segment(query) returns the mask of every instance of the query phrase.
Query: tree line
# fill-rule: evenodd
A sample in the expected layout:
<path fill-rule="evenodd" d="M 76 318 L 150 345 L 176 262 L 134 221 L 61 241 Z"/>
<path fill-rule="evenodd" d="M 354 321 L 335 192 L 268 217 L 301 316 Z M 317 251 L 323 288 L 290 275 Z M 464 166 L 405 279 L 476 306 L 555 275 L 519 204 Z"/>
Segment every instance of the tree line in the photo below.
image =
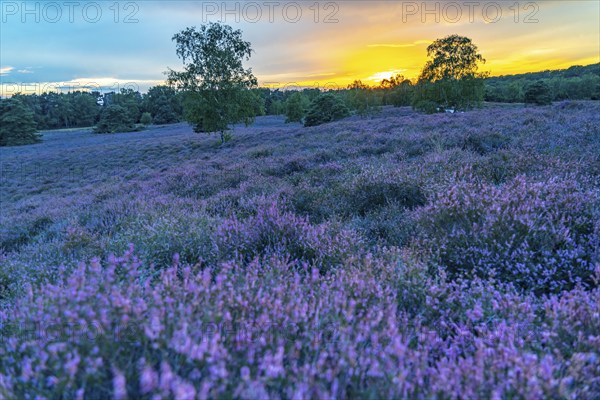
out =
<path fill-rule="evenodd" d="M 480 106 L 483 101 L 532 103 L 541 105 L 564 99 L 600 99 L 600 64 L 583 67 L 578 66 L 560 71 L 549 71 L 491 78 L 481 68 L 485 60 L 472 40 L 464 36 L 452 35 L 434 41 L 427 49 L 428 59 L 417 79 L 411 81 L 400 74 L 383 80 L 374 87 L 357 80 L 345 88 L 323 92 L 318 89 L 283 90 L 258 87 L 258 82 L 251 69 L 243 65 L 252 55 L 251 44 L 243 40 L 242 32 L 220 23 L 210 23 L 199 28 L 187 28 L 173 36 L 177 54 L 183 62 L 183 71 L 169 70 L 166 84 L 153 87 L 144 94 L 130 88 L 108 93 L 76 91 L 67 93 L 19 94 L 0 100 L 0 145 L 15 145 L 38 142 L 37 130 L 95 126 L 95 133 L 133 132 L 148 124 L 167 124 L 187 120 L 196 132 L 219 133 L 222 142 L 229 140 L 228 127 L 236 123 L 251 123 L 257 115 L 286 115 L 286 122 L 301 122 L 307 127 L 329 122 L 354 114 L 367 116 L 382 106 L 411 106 L 416 110 L 428 113 L 467 110 Z"/>

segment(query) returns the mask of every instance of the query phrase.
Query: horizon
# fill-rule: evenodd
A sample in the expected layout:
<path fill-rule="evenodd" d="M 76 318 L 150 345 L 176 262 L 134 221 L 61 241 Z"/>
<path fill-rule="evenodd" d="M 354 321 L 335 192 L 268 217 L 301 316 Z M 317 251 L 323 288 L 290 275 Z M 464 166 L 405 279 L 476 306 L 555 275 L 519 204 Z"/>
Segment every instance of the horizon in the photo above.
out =
<path fill-rule="evenodd" d="M 345 87 L 356 79 L 372 86 L 393 75 L 400 74 L 412 80 L 417 77 L 427 58 L 426 47 L 436 39 L 456 33 L 471 38 L 487 62 L 481 68 L 493 77 L 568 68 L 577 65 L 592 65 L 600 62 L 600 27 L 596 17 L 600 12 L 600 3 L 593 1 L 544 1 L 504 4 L 497 2 L 364 2 L 202 2 L 198 1 L 78 2 L 54 2 L 50 3 L 5 1 L 1 2 L 2 44 L 0 51 L 0 96 L 5 97 L 18 92 L 26 94 L 54 91 L 97 89 L 103 92 L 129 87 L 145 93 L 149 87 L 164 84 L 167 68 L 182 70 L 182 64 L 176 55 L 172 36 L 186 27 L 220 21 L 242 31 L 244 39 L 252 43 L 253 57 L 244 65 L 252 68 L 259 81 L 259 86 L 274 89 L 317 87 L 323 89 Z"/>

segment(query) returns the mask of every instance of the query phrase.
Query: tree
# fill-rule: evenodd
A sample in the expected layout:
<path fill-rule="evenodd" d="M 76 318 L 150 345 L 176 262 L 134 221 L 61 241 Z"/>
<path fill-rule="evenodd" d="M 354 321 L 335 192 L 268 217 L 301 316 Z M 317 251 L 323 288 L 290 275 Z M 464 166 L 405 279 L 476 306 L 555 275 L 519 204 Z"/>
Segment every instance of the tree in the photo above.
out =
<path fill-rule="evenodd" d="M 142 104 L 142 97 L 140 93 L 130 88 L 122 88 L 119 93 L 114 94 L 112 97 L 112 104 L 121 105 L 127 112 L 132 122 L 134 123 L 138 122 L 141 115 L 140 108 Z"/>
<path fill-rule="evenodd" d="M 427 49 L 428 60 L 421 73 L 414 104 L 433 102 L 437 103 L 443 108 L 467 109 L 478 105 L 483 101 L 484 93 L 484 79 L 488 74 L 478 72 L 480 62 L 485 64 L 485 59 L 478 53 L 478 49 L 469 38 L 457 35 L 451 35 L 444 38 L 435 40 Z"/>
<path fill-rule="evenodd" d="M 182 114 L 181 96 L 179 96 L 174 88 L 164 85 L 159 85 L 150 88 L 144 98 L 144 109 L 152 115 L 155 124 L 168 124 L 177 122 Z"/>
<path fill-rule="evenodd" d="M 336 95 L 329 93 L 325 93 L 314 99 L 311 104 L 308 112 L 305 118 L 304 124 L 307 128 L 309 126 L 314 126 L 330 122 L 344 118 L 350 115 L 350 113 L 348 109 L 341 99 L 339 99 Z"/>
<path fill-rule="evenodd" d="M 94 124 L 99 113 L 100 106 L 96 103 L 97 96 L 91 93 L 77 91 L 72 94 L 72 107 L 75 120 L 74 125 L 80 127 L 88 127 L 94 125 Z"/>
<path fill-rule="evenodd" d="M 377 105 L 377 99 L 372 88 L 366 85 L 359 80 L 356 80 L 347 87 L 348 91 L 347 96 L 348 103 L 352 109 L 356 110 L 357 113 L 362 116 L 366 116 L 374 111 Z"/>
<path fill-rule="evenodd" d="M 26 107 L 21 101 L 15 98 L 0 99 L 0 146 L 16 146 L 36 143 L 40 141 L 39 135 L 36 134 L 36 125 L 33 112 Z"/>
<path fill-rule="evenodd" d="M 383 90 L 383 103 L 392 105 L 395 107 L 408 106 L 412 104 L 413 92 L 414 90 L 412 82 L 404 77 L 403 75 L 398 74 L 388 79 L 383 79 L 380 84 L 379 89 Z"/>
<path fill-rule="evenodd" d="M 117 104 L 111 104 L 111 105 L 104 107 L 99 121 L 94 131 L 97 133 L 106 133 L 129 132 L 136 130 L 136 128 L 131 116 L 127 109 Z"/>
<path fill-rule="evenodd" d="M 525 103 L 540 105 L 548 105 L 552 103 L 552 99 L 550 89 L 544 81 L 540 80 L 535 82 L 528 87 L 525 93 L 524 100 L 525 98 Z"/>
<path fill-rule="evenodd" d="M 196 132 L 220 132 L 221 142 L 225 142 L 225 132 L 230 124 L 242 122 L 248 124 L 252 122 L 260 105 L 259 96 L 250 90 L 258 85 L 256 77 L 252 74 L 252 70 L 243 68 L 243 60 L 249 60 L 252 52 L 251 44 L 242 39 L 242 32 L 220 23 L 209 23 L 198 30 L 194 27 L 188 28 L 173 36 L 173 40 L 176 41 L 176 53 L 183 61 L 184 71 L 180 72 L 169 70 L 168 81 L 186 93 L 184 101 L 184 118 L 193 125 Z"/>
<path fill-rule="evenodd" d="M 142 123 L 144 125 L 148 125 L 152 124 L 153 120 L 151 114 L 148 112 L 144 112 L 140 118 L 140 123 Z"/>
<path fill-rule="evenodd" d="M 306 97 L 300 92 L 295 92 L 286 100 L 285 107 L 286 123 L 295 122 L 302 122 L 302 121 L 310 103 Z"/>

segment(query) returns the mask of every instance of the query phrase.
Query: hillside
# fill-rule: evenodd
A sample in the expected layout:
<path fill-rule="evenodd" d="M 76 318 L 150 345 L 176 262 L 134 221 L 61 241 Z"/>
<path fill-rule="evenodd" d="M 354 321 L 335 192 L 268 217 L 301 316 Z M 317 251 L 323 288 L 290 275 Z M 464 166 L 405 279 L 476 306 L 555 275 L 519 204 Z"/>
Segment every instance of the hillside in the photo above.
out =
<path fill-rule="evenodd" d="M 543 81 L 549 86 L 552 100 L 557 101 L 568 99 L 585 99 L 600 100 L 600 63 L 583 66 L 573 66 L 567 69 L 561 70 L 551 70 L 512 75 L 490 77 L 486 79 L 486 93 L 485 97 L 486 101 L 503 102 L 523 102 L 524 98 L 524 94 L 528 86 L 537 81 Z"/>
<path fill-rule="evenodd" d="M 423 115 L 406 108 L 385 107 L 370 119 L 355 117 L 311 128 L 285 123 L 282 116 L 258 117 L 251 127 L 235 126 L 232 140 L 221 147 L 213 136 L 194 134 L 187 124 L 153 126 L 146 131 L 97 136 L 86 130 L 45 132 L 42 144 L 0 149 L 1 166 L 0 275 L 1 323 L 4 340 L 0 347 L 6 375 L 0 375 L 0 397 L 35 392 L 48 397 L 61 393 L 71 398 L 84 388 L 86 393 L 108 393 L 116 385 L 126 385 L 129 393 L 197 394 L 206 397 L 266 398 L 273 397 L 309 398 L 556 397 L 593 398 L 600 388 L 597 378 L 598 359 L 600 251 L 600 103 L 572 100 L 545 107 L 485 108 L 466 113 Z M 19 320 L 55 329 L 32 337 Z"/>

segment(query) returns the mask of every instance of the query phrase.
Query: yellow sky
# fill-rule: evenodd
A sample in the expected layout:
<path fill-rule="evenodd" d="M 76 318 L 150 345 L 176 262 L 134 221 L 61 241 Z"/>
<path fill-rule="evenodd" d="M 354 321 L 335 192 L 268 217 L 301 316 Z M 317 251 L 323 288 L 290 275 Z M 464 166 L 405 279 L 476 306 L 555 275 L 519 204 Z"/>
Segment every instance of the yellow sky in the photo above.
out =
<path fill-rule="evenodd" d="M 600 62 L 600 0 L 474 1 L 379 1 L 375 0 L 299 1 L 234 2 L 178 1 L 140 1 L 136 24 L 114 23 L 109 2 L 101 2 L 104 8 L 104 18 L 97 24 L 79 20 L 76 24 L 69 23 L 67 12 L 59 24 L 36 23 L 31 17 L 25 25 L 19 15 L 11 15 L 2 27 L 0 54 L 0 95 L 36 92 L 62 87 L 66 90 L 102 86 L 108 90 L 118 90 L 123 87 L 137 87 L 143 92 L 153 85 L 164 84 L 166 68 L 181 69 L 182 64 L 176 55 L 172 35 L 187 27 L 198 26 L 209 21 L 220 21 L 243 31 L 243 37 L 252 44 L 255 53 L 245 65 L 251 67 L 261 86 L 280 88 L 288 86 L 316 86 L 322 88 L 343 88 L 357 78 L 373 86 L 389 76 L 399 73 L 410 79 L 416 78 L 427 59 L 426 47 L 436 39 L 455 34 L 471 38 L 487 62 L 482 68 L 493 76 L 565 68 L 575 65 L 587 65 Z M 244 10 L 248 3 L 262 8 L 262 17 L 253 23 Z M 203 9 L 209 6 L 221 10 L 207 20 L 203 16 Z M 296 22 L 292 20 L 298 6 L 302 17 Z M 268 5 L 276 5 L 272 20 Z M 239 12 L 232 15 L 228 10 L 237 8 Z"/>
<path fill-rule="evenodd" d="M 415 78 L 426 61 L 426 48 L 433 40 L 452 34 L 460 34 L 471 38 L 488 62 L 482 68 L 493 76 L 565 68 L 575 65 L 586 65 L 600 62 L 600 1 L 539 1 L 535 3 L 521 2 L 479 2 L 479 7 L 468 8 L 469 2 L 455 2 L 458 6 L 446 6 L 447 2 L 428 3 L 423 8 L 420 2 L 355 2 L 339 3 L 338 23 L 328 26 L 315 24 L 312 29 L 295 39 L 282 56 L 291 66 L 296 59 L 303 67 L 287 68 L 285 73 L 273 70 L 288 64 L 268 66 L 257 65 L 254 69 L 262 84 L 274 87 L 291 81 L 303 86 L 317 85 L 344 86 L 357 78 L 374 85 L 383 78 L 399 72 L 409 78 Z M 260 45 L 255 58 L 260 58 Z M 503 4 L 499 10 L 496 4 Z M 515 4 L 519 5 L 517 14 Z"/>

